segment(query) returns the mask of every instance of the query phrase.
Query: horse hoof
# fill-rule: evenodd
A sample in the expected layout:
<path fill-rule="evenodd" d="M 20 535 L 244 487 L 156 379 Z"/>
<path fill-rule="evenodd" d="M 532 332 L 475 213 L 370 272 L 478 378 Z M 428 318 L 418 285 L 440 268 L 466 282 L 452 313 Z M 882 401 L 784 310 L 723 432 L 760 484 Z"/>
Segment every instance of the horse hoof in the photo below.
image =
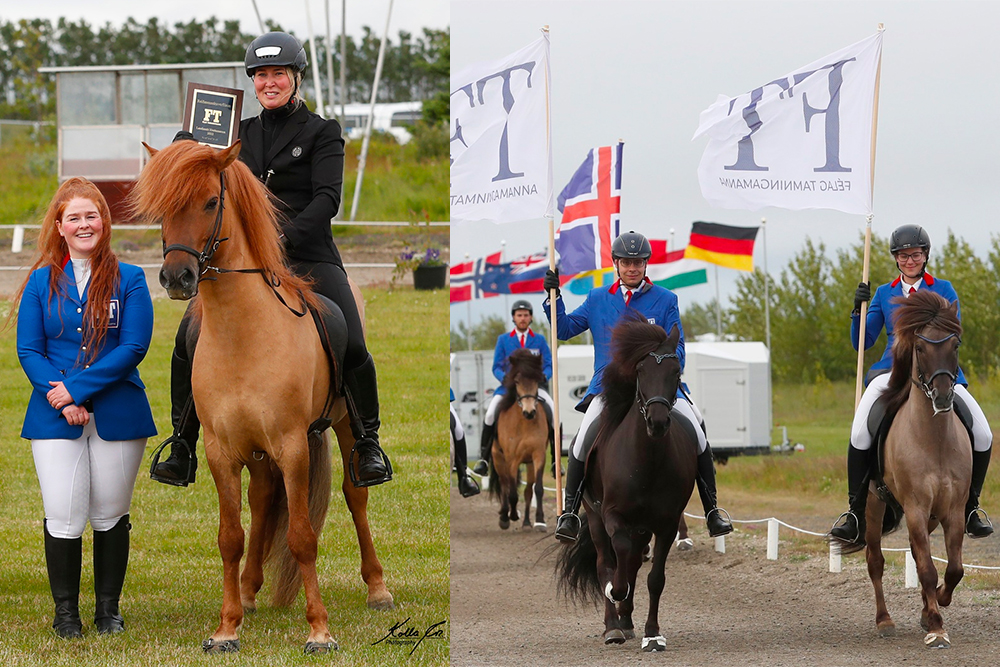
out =
<path fill-rule="evenodd" d="M 536 532 L 540 532 L 544 533 L 547 532 L 547 524 L 543 522 L 537 522 L 533 524 L 533 528 Z"/>
<path fill-rule="evenodd" d="M 677 542 L 677 549 L 680 551 L 691 551 L 694 547 L 693 540 L 689 538 L 685 538 Z"/>
<path fill-rule="evenodd" d="M 657 652 L 666 650 L 666 639 L 662 636 L 657 636 L 655 637 L 643 637 L 641 646 L 641 650 L 645 652 Z"/>
<path fill-rule="evenodd" d="M 207 653 L 223 653 L 238 652 L 240 648 L 239 639 L 221 640 L 217 640 L 210 638 L 204 641 L 202 645 L 203 651 Z"/>
<path fill-rule="evenodd" d="M 508 520 L 500 520 L 499 523 L 499 527 L 504 530 L 505 530 L 509 529 L 510 525 L 510 521 Z"/>
<path fill-rule="evenodd" d="M 338 645 L 336 641 L 331 640 L 330 642 L 308 642 L 305 644 L 304 651 L 305 654 L 314 654 L 318 655 L 327 654 L 334 650 L 338 650 Z"/>
<path fill-rule="evenodd" d="M 367 608 L 380 611 L 389 611 L 394 609 L 394 601 L 392 595 L 387 592 L 382 597 L 370 597 L 367 601 Z"/>
<path fill-rule="evenodd" d="M 879 624 L 878 629 L 878 635 L 883 638 L 894 637 L 896 633 L 896 629 L 894 623 L 890 622 Z"/>
<path fill-rule="evenodd" d="M 950 640 L 947 632 L 941 631 L 943 632 L 931 632 L 926 635 L 924 639 L 925 648 L 950 648 Z"/>
<path fill-rule="evenodd" d="M 251 606 L 248 606 L 244 604 L 243 607 L 244 615 L 251 615 L 255 613 L 256 611 L 256 607 L 255 605 Z"/>
<path fill-rule="evenodd" d="M 634 639 L 635 635 L 634 628 L 623 628 L 624 635 L 627 640 Z"/>
<path fill-rule="evenodd" d="M 618 644 L 623 644 L 626 640 L 625 634 L 619 629 L 615 628 L 607 631 L 604 634 L 604 641 L 605 645 Z"/>

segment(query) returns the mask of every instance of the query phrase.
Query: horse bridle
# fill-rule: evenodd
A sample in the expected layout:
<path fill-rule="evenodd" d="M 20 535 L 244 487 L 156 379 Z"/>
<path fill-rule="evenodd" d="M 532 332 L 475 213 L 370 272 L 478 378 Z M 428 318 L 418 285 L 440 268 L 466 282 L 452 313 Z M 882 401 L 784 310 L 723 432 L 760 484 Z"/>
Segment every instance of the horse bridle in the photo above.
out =
<path fill-rule="evenodd" d="M 291 312 L 298 317 L 302 317 L 307 313 L 307 308 L 303 304 L 302 311 L 297 311 L 288 304 L 277 290 L 281 284 L 280 280 L 273 273 L 269 278 L 263 268 L 247 269 L 230 269 L 213 266 L 209 264 L 221 243 L 228 240 L 228 237 L 219 238 L 223 218 L 226 187 L 224 169 L 219 173 L 220 185 L 220 191 L 217 212 L 210 234 L 201 252 L 187 245 L 176 243 L 164 247 L 163 252 L 164 260 L 168 253 L 177 250 L 190 254 L 196 258 L 198 265 L 198 281 L 217 279 L 204 276 L 209 270 L 217 274 L 235 273 L 250 274 L 256 273 L 261 275 L 263 279 L 281 303 Z"/>
<path fill-rule="evenodd" d="M 938 369 L 931 375 L 929 379 L 924 377 L 923 371 L 921 370 L 918 355 L 915 365 L 919 382 L 910 380 L 921 389 L 928 399 L 933 400 L 933 391 L 931 385 L 936 377 L 940 375 L 944 375 L 950 379 L 952 389 L 957 382 L 957 367 L 955 372 L 945 369 Z M 955 333 L 951 333 L 943 338 L 935 340 L 924 336 L 920 334 L 915 334 L 916 337 L 930 344 L 937 345 L 941 344 L 953 338 L 957 338 L 960 345 L 962 339 Z"/>
<path fill-rule="evenodd" d="M 669 410 L 672 410 L 676 401 L 676 395 L 670 400 L 660 395 L 654 396 L 648 399 L 644 399 L 639 382 L 638 372 L 636 380 L 636 401 L 639 407 L 639 410 L 644 420 L 648 420 L 647 411 L 650 406 L 654 404 L 663 404 L 667 406 Z M 669 358 L 678 359 L 677 353 L 669 353 L 661 355 L 651 351 L 648 355 L 653 357 L 658 365 L 665 359 Z"/>

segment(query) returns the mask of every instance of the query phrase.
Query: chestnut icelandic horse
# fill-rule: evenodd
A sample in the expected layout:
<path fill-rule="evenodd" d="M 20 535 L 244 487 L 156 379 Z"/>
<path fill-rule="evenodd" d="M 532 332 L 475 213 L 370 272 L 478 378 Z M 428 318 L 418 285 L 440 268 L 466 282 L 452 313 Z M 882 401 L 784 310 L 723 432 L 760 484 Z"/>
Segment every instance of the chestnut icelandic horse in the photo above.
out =
<path fill-rule="evenodd" d="M 690 423 L 673 410 L 681 380 L 681 366 L 676 351 L 681 334 L 675 326 L 670 333 L 637 317 L 622 319 L 612 333 L 612 361 L 605 367 L 602 382 L 605 403 L 601 429 L 588 456 L 584 489 L 585 514 L 578 541 L 563 548 L 558 563 L 559 588 L 568 595 L 585 600 L 604 598 L 605 616 L 604 644 L 619 644 L 635 637 L 632 618 L 636 580 L 646 548 L 655 534 L 651 569 L 647 580 L 650 602 L 641 647 L 643 651 L 665 651 L 667 642 L 660 632 L 657 608 L 665 586 L 665 563 L 695 483 L 698 438 Z"/>
<path fill-rule="evenodd" d="M 957 313 L 957 305 L 930 291 L 921 289 L 905 297 L 898 297 L 893 301 L 900 304 L 894 312 L 893 364 L 887 393 L 887 414 L 895 414 L 884 444 L 884 486 L 902 507 L 906 519 L 911 551 L 916 564 L 924 605 L 920 622 L 926 633 L 923 644 L 934 649 L 951 645 L 939 608 L 949 606 L 954 591 L 963 576 L 962 553 L 966 506 L 972 471 L 972 448 L 969 434 L 953 408 L 955 382 L 959 366 L 958 350 L 962 329 Z M 882 583 L 884 564 L 881 542 L 885 504 L 871 484 L 866 514 L 866 557 L 877 605 L 876 623 L 880 636 L 892 636 L 896 627 L 886 608 Z M 940 524 L 943 528 L 947 559 L 944 583 L 939 586 L 937 571 L 931 557 L 929 534 Z M 883 532 L 894 530 L 901 520 L 897 517 Z"/>
<path fill-rule="evenodd" d="M 322 602 L 316 568 L 317 539 L 327 516 L 332 474 L 329 436 L 316 420 L 326 417 L 334 423 L 344 463 L 343 491 L 357 531 L 369 608 L 390 609 L 394 606 L 373 546 L 367 515 L 368 488 L 356 488 L 348 479 L 348 460 L 354 443 L 344 402 L 330 387 L 339 387 L 312 318 L 304 312 L 319 301 L 306 281 L 291 274 L 285 265 L 275 210 L 264 187 L 237 158 L 241 143 L 221 151 L 189 141 L 179 141 L 158 152 L 146 147 L 151 156 L 132 194 L 133 209 L 141 218 L 161 224 L 165 256 L 159 279 L 172 299 L 189 300 L 197 295 L 200 335 L 192 362 L 193 399 L 204 429 L 205 455 L 218 491 L 220 514 L 218 541 L 223 563 L 223 600 L 220 625 L 202 647 L 207 651 L 236 651 L 243 614 L 254 610 L 266 559 L 274 577 L 273 598 L 275 605 L 289 605 L 304 583 L 309 631 L 305 652 L 326 652 L 337 646 L 328 630 L 328 614 Z M 241 523 L 241 470 L 245 465 L 251 474 L 248 492 L 251 521 L 247 558 L 241 575 L 238 568 L 244 552 L 244 533 Z M 362 302 L 354 290 L 363 317 Z"/>
<path fill-rule="evenodd" d="M 520 465 L 525 464 L 527 470 L 524 497 L 524 510 L 523 529 L 531 528 L 530 514 L 532 490 L 535 496 L 536 510 L 534 529 L 543 533 L 547 530 L 542 503 L 544 490 L 543 478 L 549 429 L 547 415 L 537 395 L 539 385 L 545 381 L 541 357 L 526 349 L 514 350 L 508 359 L 509 367 L 503 382 L 506 392 L 498 405 L 496 437 L 492 446 L 492 465 L 490 471 L 490 495 L 501 502 L 499 525 L 504 530 L 508 529 L 511 521 L 518 521 L 517 503 L 520 479 Z"/>

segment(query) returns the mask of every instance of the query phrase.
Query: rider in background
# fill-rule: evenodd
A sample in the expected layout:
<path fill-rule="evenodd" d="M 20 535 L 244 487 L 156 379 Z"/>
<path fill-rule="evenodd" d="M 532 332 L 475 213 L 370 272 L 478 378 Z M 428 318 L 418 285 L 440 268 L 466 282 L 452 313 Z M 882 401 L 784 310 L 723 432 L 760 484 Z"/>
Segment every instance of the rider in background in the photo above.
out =
<path fill-rule="evenodd" d="M 454 453 L 455 468 L 458 480 L 458 488 L 463 497 L 470 497 L 481 493 L 478 483 L 468 476 L 468 468 L 467 445 L 463 426 L 453 404 L 455 400 L 454 391 L 450 389 L 450 430 L 451 442 Z"/>
<path fill-rule="evenodd" d="M 909 224 L 898 227 L 890 236 L 890 251 L 901 274 L 891 282 L 878 286 L 873 299 L 868 283 L 860 283 L 856 291 L 852 316 L 851 334 L 853 347 L 858 350 L 861 302 L 871 301 L 866 317 L 865 350 L 874 345 L 884 326 L 888 338 L 884 354 L 871 368 L 865 378 L 867 386 L 855 414 L 848 451 L 849 511 L 843 514 L 830 532 L 832 536 L 848 543 L 864 544 L 865 516 L 869 477 L 869 453 L 873 442 L 868 429 L 869 415 L 876 400 L 888 387 L 892 362 L 892 350 L 894 339 L 893 312 L 899 306 L 890 302 L 894 297 L 907 296 L 919 289 L 927 289 L 952 302 L 958 302 L 958 295 L 950 282 L 936 278 L 925 271 L 931 246 L 928 233 L 920 226 Z M 966 532 L 973 538 L 987 537 L 994 532 L 988 517 L 980 518 L 979 500 L 991 456 L 992 433 L 982 410 L 967 389 L 967 381 L 960 367 L 954 392 L 968 407 L 973 419 L 973 466 L 970 491 L 966 507 Z"/>
<path fill-rule="evenodd" d="M 242 145 L 239 157 L 269 190 L 279 211 L 282 236 L 289 266 L 296 275 L 312 278 L 315 291 L 339 305 L 345 317 L 349 331 L 342 378 L 352 397 L 359 418 L 350 423 L 358 449 L 357 485 L 368 486 L 390 480 L 377 434 L 380 426 L 377 379 L 374 362 L 366 347 L 362 323 L 338 248 L 332 238 L 331 223 L 340 206 L 344 167 L 344 142 L 339 124 L 309 111 L 298 92 L 307 63 L 306 53 L 296 38 L 283 32 L 270 32 L 252 41 L 246 51 L 245 66 L 262 108 L 260 115 L 241 121 L 239 134 Z M 169 440 L 172 454 L 155 468 L 151 477 L 161 482 L 181 486 L 194 482 L 196 466 L 195 449 L 200 426 L 192 405 L 188 419 L 183 419 L 183 410 L 191 395 L 191 364 L 189 353 L 187 313 L 177 332 L 171 366 L 171 394 L 173 434 Z M 174 140 L 194 137 L 181 133 Z M 363 434 L 355 423 L 360 420 Z"/>
<path fill-rule="evenodd" d="M 492 444 L 496 433 L 496 411 L 502 397 L 507 391 L 502 382 L 509 368 L 509 356 L 516 350 L 524 348 L 541 357 L 544 375 L 547 381 L 552 377 L 552 361 L 550 349 L 544 336 L 531 330 L 530 326 L 533 321 L 533 308 L 529 301 L 517 299 L 512 306 L 511 313 L 514 326 L 511 331 L 499 335 L 495 347 L 494 361 L 492 369 L 494 375 L 501 384 L 496 390 L 484 416 L 480 445 L 481 459 L 472 470 L 482 476 L 486 475 L 491 457 Z M 544 387 L 540 386 L 537 391 L 546 412 L 549 428 L 549 442 L 553 444 L 553 424 L 552 399 Z"/>
<path fill-rule="evenodd" d="M 676 294 L 667 289 L 653 284 L 646 276 L 647 261 L 651 255 L 651 243 L 641 234 L 630 231 L 616 238 L 612 244 L 612 255 L 618 279 L 610 288 L 600 287 L 593 289 L 579 308 L 567 315 L 559 290 L 558 270 L 547 272 L 544 284 L 546 291 L 557 289 L 557 332 L 560 340 L 567 340 L 589 329 L 594 339 L 594 374 L 586 395 L 575 408 L 585 414 L 570 454 L 566 480 L 567 506 L 557 522 L 556 538 L 564 542 L 576 541 L 581 523 L 577 515 L 583 492 L 588 431 L 601 413 L 604 401 L 600 395 L 603 371 L 610 359 L 611 331 L 629 309 L 637 311 L 649 322 L 661 327 L 669 333 L 676 324 L 680 335 L 677 351 L 683 372 L 685 358 L 684 339 Z M 711 448 L 706 438 L 700 415 L 688 396 L 682 395 L 675 405 L 676 410 L 691 422 L 698 436 L 697 485 L 706 516 L 709 533 L 713 538 L 732 532 L 732 524 L 722 514 L 716 504 L 715 474 Z M 548 299 L 544 310 L 549 314 Z"/>

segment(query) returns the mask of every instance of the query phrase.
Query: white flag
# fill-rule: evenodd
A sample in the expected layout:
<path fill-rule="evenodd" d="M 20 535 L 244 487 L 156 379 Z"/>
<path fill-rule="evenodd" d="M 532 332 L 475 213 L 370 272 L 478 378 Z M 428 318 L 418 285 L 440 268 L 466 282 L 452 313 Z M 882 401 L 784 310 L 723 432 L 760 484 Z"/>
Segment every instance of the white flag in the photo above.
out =
<path fill-rule="evenodd" d="M 549 34 L 543 32 L 543 36 L 525 48 L 497 61 L 474 64 L 451 76 L 451 217 L 453 221 L 488 220 L 496 222 L 511 222 L 552 216 L 553 210 L 549 113 Z"/>
<path fill-rule="evenodd" d="M 795 210 L 822 208 L 865 214 L 872 213 L 871 167 L 874 95 L 882 44 L 882 30 L 873 36 L 732 99 L 722 96 L 702 114 L 694 138 L 708 134 L 709 140 L 697 172 L 703 196 L 715 207 L 754 210 L 770 206 Z"/>

